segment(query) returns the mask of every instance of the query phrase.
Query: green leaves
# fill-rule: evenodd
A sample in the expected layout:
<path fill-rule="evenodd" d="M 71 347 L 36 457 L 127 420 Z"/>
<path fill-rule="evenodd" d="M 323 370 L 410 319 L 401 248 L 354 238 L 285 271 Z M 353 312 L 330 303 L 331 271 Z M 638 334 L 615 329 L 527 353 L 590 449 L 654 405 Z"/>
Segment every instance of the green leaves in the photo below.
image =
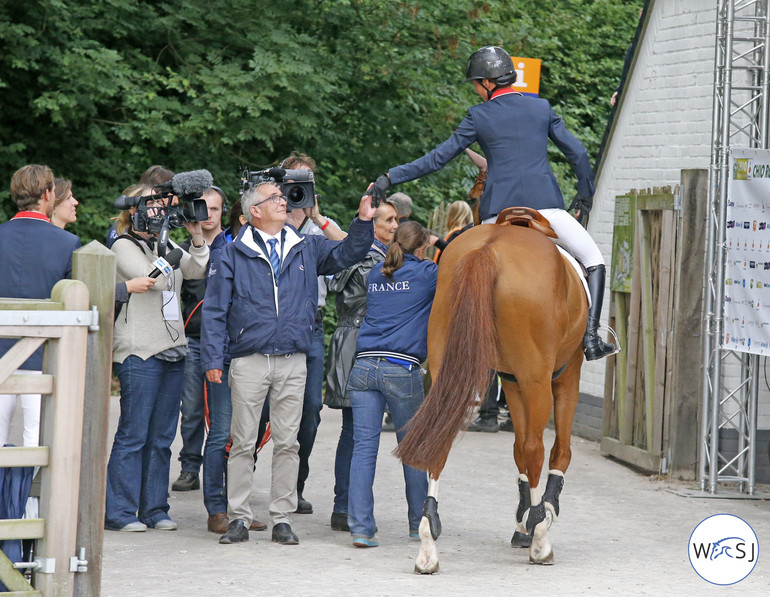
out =
<path fill-rule="evenodd" d="M 103 238 L 114 212 L 111 200 L 153 163 L 180 171 L 207 167 L 232 200 L 237 197 L 240 167 L 265 168 L 297 149 L 316 158 L 318 189 L 324 196 L 322 210 L 344 224 L 350 220 L 368 183 L 389 167 L 417 158 L 447 138 L 477 98 L 462 82 L 466 57 L 481 44 L 501 43 L 513 53 L 543 59 L 541 92 L 593 155 L 597 150 L 609 111 L 609 98 L 620 76 L 625 51 L 632 38 L 641 0 L 429 0 L 325 0 L 273 3 L 262 0 L 95 0 L 91 2 L 31 0 L 0 5 L 0 89 L 4 90 L 0 118 L 0 175 L 6 190 L 12 173 L 24 163 L 48 163 L 58 175 L 73 179 L 79 217 L 72 229 L 84 241 Z M 423 221 L 435 202 L 464 198 L 476 172 L 467 159 L 459 158 L 445 170 L 403 187 L 416 200 L 415 215 Z M 554 165 L 567 197 L 574 177 L 555 147 Z M 3 189 L 0 193 L 0 221 L 16 212 Z"/>

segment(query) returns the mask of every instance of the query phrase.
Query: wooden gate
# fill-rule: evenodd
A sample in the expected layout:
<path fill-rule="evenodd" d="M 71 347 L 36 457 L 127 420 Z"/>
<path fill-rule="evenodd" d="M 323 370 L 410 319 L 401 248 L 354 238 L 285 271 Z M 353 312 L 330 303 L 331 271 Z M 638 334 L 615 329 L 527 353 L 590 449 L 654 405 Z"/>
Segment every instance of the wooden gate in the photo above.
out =
<path fill-rule="evenodd" d="M 610 324 L 618 333 L 622 352 L 607 361 L 605 388 L 602 451 L 610 455 L 646 470 L 671 473 L 683 479 L 694 479 L 697 465 L 699 396 L 701 360 L 701 315 L 705 246 L 706 170 L 682 171 L 681 185 L 675 189 L 657 189 L 652 192 L 633 192 L 616 200 L 613 258 L 610 281 L 611 297 Z"/>
<path fill-rule="evenodd" d="M 0 467 L 40 466 L 40 519 L 0 520 L 0 540 L 36 539 L 32 587 L 18 570 L 19 566 L 0 552 L 0 579 L 9 591 L 0 595 L 58 597 L 77 595 L 81 597 L 98 596 L 100 592 L 108 422 L 115 270 L 114 255 L 99 243 L 93 242 L 75 252 L 73 259 L 73 275 L 80 280 L 62 280 L 55 285 L 50 300 L 0 299 L 0 336 L 20 338 L 8 352 L 0 356 L 0 394 L 42 394 L 39 447 L 0 447 Z M 14 372 L 33 352 L 47 341 L 42 375 L 21 375 Z"/>

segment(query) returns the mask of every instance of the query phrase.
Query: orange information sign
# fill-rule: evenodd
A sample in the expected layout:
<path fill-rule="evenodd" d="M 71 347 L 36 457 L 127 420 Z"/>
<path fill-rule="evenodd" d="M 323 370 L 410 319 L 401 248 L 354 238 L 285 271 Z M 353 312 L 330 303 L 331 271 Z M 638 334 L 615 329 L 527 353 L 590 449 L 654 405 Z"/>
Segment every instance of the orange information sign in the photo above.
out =
<path fill-rule="evenodd" d="M 540 59 L 517 57 L 511 57 L 516 71 L 516 81 L 513 85 L 513 89 L 524 94 L 537 96 L 539 92 L 541 61 Z"/>

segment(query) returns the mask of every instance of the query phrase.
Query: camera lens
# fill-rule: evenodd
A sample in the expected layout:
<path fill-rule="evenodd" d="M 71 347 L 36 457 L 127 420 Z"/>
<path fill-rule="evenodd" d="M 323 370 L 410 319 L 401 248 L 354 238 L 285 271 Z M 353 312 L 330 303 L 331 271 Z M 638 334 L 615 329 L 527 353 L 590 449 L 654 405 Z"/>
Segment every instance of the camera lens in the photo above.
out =
<path fill-rule="evenodd" d="M 297 185 L 294 185 L 289 188 L 286 194 L 287 200 L 290 203 L 295 204 L 299 203 L 303 201 L 305 197 L 304 191 L 302 187 Z"/>

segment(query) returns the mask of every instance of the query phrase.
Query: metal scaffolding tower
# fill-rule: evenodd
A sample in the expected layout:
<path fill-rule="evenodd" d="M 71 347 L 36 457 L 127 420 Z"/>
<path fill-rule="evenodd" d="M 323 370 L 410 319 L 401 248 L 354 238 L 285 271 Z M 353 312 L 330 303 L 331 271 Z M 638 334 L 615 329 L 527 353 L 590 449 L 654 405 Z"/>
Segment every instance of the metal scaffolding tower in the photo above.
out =
<path fill-rule="evenodd" d="M 755 494 L 756 429 L 760 370 L 760 356 L 721 349 L 723 336 L 726 222 L 730 157 L 731 147 L 768 149 L 768 91 L 770 87 L 770 29 L 768 21 L 768 0 L 718 0 L 717 16 L 711 157 L 708 194 L 709 210 L 706 246 L 706 266 L 704 304 L 703 388 L 699 469 L 701 490 L 715 494 L 719 483 L 737 483 L 738 491 Z M 726 450 L 726 436 L 737 434 L 737 449 Z"/>

